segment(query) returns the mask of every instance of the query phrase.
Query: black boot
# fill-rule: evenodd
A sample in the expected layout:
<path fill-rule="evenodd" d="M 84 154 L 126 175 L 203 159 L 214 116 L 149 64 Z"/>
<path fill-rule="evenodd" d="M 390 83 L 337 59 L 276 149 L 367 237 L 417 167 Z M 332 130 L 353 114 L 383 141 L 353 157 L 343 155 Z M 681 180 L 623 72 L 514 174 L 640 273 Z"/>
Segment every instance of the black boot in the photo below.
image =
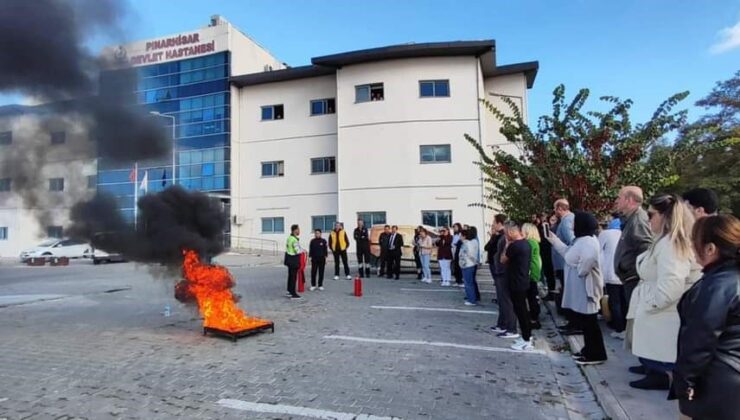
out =
<path fill-rule="evenodd" d="M 650 372 L 642 379 L 637 381 L 633 381 L 628 384 L 634 388 L 648 390 L 669 390 L 669 379 L 667 374 L 663 373 Z"/>
<path fill-rule="evenodd" d="M 371 276 L 371 270 L 370 266 L 367 266 L 365 270 L 365 274 L 366 278 L 370 278 Z"/>
<path fill-rule="evenodd" d="M 364 269 L 365 268 L 361 267 L 359 269 L 359 277 L 363 278 L 364 276 Z"/>

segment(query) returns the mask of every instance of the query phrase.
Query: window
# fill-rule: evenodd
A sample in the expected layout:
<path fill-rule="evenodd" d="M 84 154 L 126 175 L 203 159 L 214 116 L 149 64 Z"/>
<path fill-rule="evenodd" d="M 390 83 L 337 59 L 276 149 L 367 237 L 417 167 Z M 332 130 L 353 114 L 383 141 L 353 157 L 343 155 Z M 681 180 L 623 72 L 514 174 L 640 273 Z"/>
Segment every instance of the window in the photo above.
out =
<path fill-rule="evenodd" d="M 215 173 L 215 164 L 213 163 L 204 163 L 201 168 L 201 175 L 204 176 L 213 176 Z"/>
<path fill-rule="evenodd" d="M 356 103 L 363 102 L 384 100 L 384 92 L 383 83 L 377 83 L 373 84 L 361 85 L 356 86 Z"/>
<path fill-rule="evenodd" d="M 336 166 L 335 157 L 323 157 L 321 158 L 317 158 L 311 159 L 311 173 L 313 174 L 336 173 Z"/>
<path fill-rule="evenodd" d="M 331 231 L 334 227 L 335 222 L 336 224 L 336 215 L 325 215 L 321 216 L 312 216 L 312 230 L 320 229 L 324 232 Z"/>
<path fill-rule="evenodd" d="M 262 233 L 284 233 L 284 217 L 270 217 L 261 219 L 262 225 Z"/>
<path fill-rule="evenodd" d="M 87 176 L 87 188 L 90 189 L 95 189 L 97 185 L 97 176 L 95 175 L 91 175 Z"/>
<path fill-rule="evenodd" d="M 51 135 L 51 144 L 53 145 L 64 144 L 66 140 L 66 133 L 63 131 L 59 131 L 57 132 L 52 132 Z"/>
<path fill-rule="evenodd" d="M 357 214 L 359 219 L 364 221 L 365 226 L 370 227 L 374 225 L 382 225 L 386 224 L 386 212 L 359 212 Z"/>
<path fill-rule="evenodd" d="M 7 131 L 5 132 L 0 132 L 0 146 L 3 145 L 10 145 L 12 142 L 12 131 Z"/>
<path fill-rule="evenodd" d="M 451 147 L 448 143 L 448 145 L 424 145 L 420 146 L 420 159 L 421 163 L 447 163 L 451 162 Z"/>
<path fill-rule="evenodd" d="M 8 238 L 8 228 L 6 227 L 0 227 L 0 240 L 7 240 Z"/>
<path fill-rule="evenodd" d="M 420 89 L 420 97 L 449 97 L 449 80 L 429 80 L 425 81 L 419 81 Z"/>
<path fill-rule="evenodd" d="M 268 120 L 280 120 L 284 118 L 284 108 L 282 104 L 280 105 L 261 106 L 261 118 L 263 121 Z"/>
<path fill-rule="evenodd" d="M 0 179 L 0 192 L 9 192 L 11 189 L 11 179 L 9 178 L 3 178 L 5 179 Z"/>
<path fill-rule="evenodd" d="M 422 224 L 435 227 L 441 227 L 448 226 L 448 227 L 452 225 L 452 210 L 432 210 L 430 211 L 422 211 Z"/>
<path fill-rule="evenodd" d="M 262 162 L 262 177 L 280 177 L 284 176 L 284 161 L 274 161 L 270 162 Z"/>
<path fill-rule="evenodd" d="M 59 192 L 64 191 L 64 178 L 52 178 L 50 179 L 49 180 L 49 190 L 52 191 Z"/>
<path fill-rule="evenodd" d="M 335 113 L 335 101 L 334 97 L 329 99 L 325 99 L 315 100 L 310 101 L 311 113 L 312 116 L 316 115 L 333 114 Z"/>
<path fill-rule="evenodd" d="M 47 237 L 52 238 L 62 238 L 63 234 L 63 230 L 62 226 L 48 226 L 47 229 Z"/>

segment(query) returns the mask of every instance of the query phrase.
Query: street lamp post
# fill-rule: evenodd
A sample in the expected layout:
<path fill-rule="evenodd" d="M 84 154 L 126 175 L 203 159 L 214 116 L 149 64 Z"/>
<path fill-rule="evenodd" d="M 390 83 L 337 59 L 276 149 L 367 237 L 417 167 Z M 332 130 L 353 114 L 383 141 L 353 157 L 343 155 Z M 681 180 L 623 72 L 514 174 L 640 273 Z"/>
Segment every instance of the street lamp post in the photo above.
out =
<path fill-rule="evenodd" d="M 175 116 L 171 115 L 166 115 L 156 111 L 150 111 L 150 114 L 156 116 L 161 117 L 168 118 L 172 119 L 172 184 L 175 185 L 176 183 L 176 125 L 176 121 Z"/>

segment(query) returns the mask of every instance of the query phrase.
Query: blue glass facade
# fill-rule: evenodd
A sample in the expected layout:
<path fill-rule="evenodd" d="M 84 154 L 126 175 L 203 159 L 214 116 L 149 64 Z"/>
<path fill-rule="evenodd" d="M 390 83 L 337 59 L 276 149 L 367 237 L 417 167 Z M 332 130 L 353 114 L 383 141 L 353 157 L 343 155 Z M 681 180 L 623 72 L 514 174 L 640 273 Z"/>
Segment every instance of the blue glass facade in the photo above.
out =
<path fill-rule="evenodd" d="M 135 68 L 137 84 L 135 94 L 137 103 L 148 111 L 160 113 L 168 117 L 152 115 L 152 118 L 160 118 L 167 133 L 172 133 L 172 116 L 175 121 L 176 165 L 176 183 L 186 188 L 229 195 L 230 186 L 230 96 L 228 79 L 230 75 L 229 52 L 224 52 L 206 56 Z M 172 157 L 155 162 L 139 162 L 138 183 L 133 183 L 130 178 L 134 164 L 113 164 L 100 157 L 98 163 L 98 189 L 110 193 L 115 196 L 121 210 L 128 220 L 133 220 L 134 208 L 134 190 L 147 173 L 149 192 L 157 192 L 172 184 Z"/>

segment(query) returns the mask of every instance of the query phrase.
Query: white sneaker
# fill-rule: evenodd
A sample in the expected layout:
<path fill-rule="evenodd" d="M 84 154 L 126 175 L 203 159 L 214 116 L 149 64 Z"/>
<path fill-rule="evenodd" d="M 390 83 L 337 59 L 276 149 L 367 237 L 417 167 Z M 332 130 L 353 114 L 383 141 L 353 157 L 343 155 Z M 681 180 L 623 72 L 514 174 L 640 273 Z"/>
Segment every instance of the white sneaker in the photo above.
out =
<path fill-rule="evenodd" d="M 519 351 L 530 351 L 534 350 L 533 341 L 531 338 L 529 341 L 527 341 L 520 339 L 518 341 L 514 343 L 511 347 L 511 349 Z"/>
<path fill-rule="evenodd" d="M 501 333 L 506 332 L 506 329 L 498 327 L 499 326 L 493 326 L 490 328 L 492 332 L 497 334 Z"/>
<path fill-rule="evenodd" d="M 621 340 L 625 340 L 626 333 L 624 332 L 626 331 L 618 332 L 615 331 L 610 334 L 611 337 L 617 339 Z"/>
<path fill-rule="evenodd" d="M 324 291 L 324 287 L 320 287 L 318 288 L 320 291 Z"/>
<path fill-rule="evenodd" d="M 311 291 L 315 291 L 316 289 L 316 287 L 312 286 L 311 286 L 309 290 Z"/>
<path fill-rule="evenodd" d="M 477 306 L 477 304 L 469 302 L 470 301 L 466 301 L 465 300 L 464 305 L 469 306 Z"/>
<path fill-rule="evenodd" d="M 334 276 L 333 279 L 335 280 L 339 280 L 339 276 Z"/>
<path fill-rule="evenodd" d="M 352 276 L 351 275 L 347 275 L 346 278 L 347 280 L 351 280 L 352 278 Z"/>
<path fill-rule="evenodd" d="M 449 287 L 452 285 L 448 282 L 442 282 L 440 286 L 443 287 Z"/>
<path fill-rule="evenodd" d="M 430 279 L 423 279 L 425 278 L 421 279 L 421 282 L 428 284 L 431 284 L 432 282 L 432 280 Z"/>

